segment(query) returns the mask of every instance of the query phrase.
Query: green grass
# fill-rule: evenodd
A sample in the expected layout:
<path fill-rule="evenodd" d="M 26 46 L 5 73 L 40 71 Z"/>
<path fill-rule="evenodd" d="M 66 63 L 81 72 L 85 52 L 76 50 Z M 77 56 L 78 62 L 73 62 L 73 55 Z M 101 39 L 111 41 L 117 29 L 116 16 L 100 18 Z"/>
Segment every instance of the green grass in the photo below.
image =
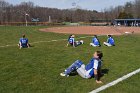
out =
<path fill-rule="evenodd" d="M 140 92 L 139 87 L 140 89 L 140 83 L 139 85 L 140 79 L 139 81 L 140 75 L 140 73 L 139 73 L 135 75 L 122 82 L 121 82 L 115 86 L 112 87 L 105 90 L 99 93 L 139 93 Z"/>
<path fill-rule="evenodd" d="M 55 42 L 33 43 L 38 41 L 48 41 L 62 39 L 67 39 L 68 34 L 61 34 L 41 32 L 38 31 L 39 28 L 45 28 L 45 26 L 30 27 L 14 26 L 15 27 L 9 26 L 0 26 L 0 37 L 1 39 L 0 46 L 9 45 L 14 45 L 16 46 L 4 47 L 0 47 L 0 93 L 86 93 L 91 91 L 103 85 L 104 84 L 96 84 L 94 79 L 84 79 L 77 75 L 68 77 L 62 77 L 59 75 L 62 71 L 76 60 L 78 59 L 82 60 L 86 64 L 87 64 L 95 51 L 99 50 L 103 51 L 104 55 L 103 60 L 103 65 L 102 69 L 109 71 L 100 79 L 106 84 L 126 74 L 139 68 L 140 66 L 139 52 L 140 50 L 139 45 L 140 47 L 140 35 L 115 36 L 114 37 L 116 42 L 116 46 L 109 48 L 103 45 L 99 48 L 90 47 L 89 44 L 91 40 L 91 37 L 85 38 L 83 39 L 86 44 L 79 46 L 75 48 L 70 47 L 66 47 L 67 41 L 62 40 Z M 140 92 L 138 88 L 133 89 L 134 86 L 139 87 L 139 73 L 128 80 L 124 81 L 119 84 L 104 91 L 101 93 L 111 93 L 115 90 L 120 93 L 125 93 L 130 92 L 136 93 Z M 30 43 L 32 43 L 32 47 L 28 49 L 20 49 L 15 45 L 18 43 L 19 39 L 24 32 Z M 106 36 L 99 37 L 101 42 L 106 41 Z M 75 35 L 78 37 L 86 35 Z"/>

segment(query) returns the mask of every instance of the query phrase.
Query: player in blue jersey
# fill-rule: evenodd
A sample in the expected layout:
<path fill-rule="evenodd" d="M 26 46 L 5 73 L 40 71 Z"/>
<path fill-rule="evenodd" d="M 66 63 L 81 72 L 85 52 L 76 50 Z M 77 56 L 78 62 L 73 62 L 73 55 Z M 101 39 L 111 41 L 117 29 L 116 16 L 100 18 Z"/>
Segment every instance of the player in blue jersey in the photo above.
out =
<path fill-rule="evenodd" d="M 96 47 L 100 47 L 101 46 L 99 41 L 97 37 L 97 35 L 93 35 L 95 36 L 92 38 L 92 43 L 90 43 L 90 46 Z"/>
<path fill-rule="evenodd" d="M 67 47 L 69 45 L 70 45 L 74 47 L 78 46 L 79 45 L 83 44 L 83 40 L 77 41 L 75 41 L 75 35 L 70 35 L 68 39 Z"/>
<path fill-rule="evenodd" d="M 103 43 L 104 45 L 109 46 L 115 46 L 115 42 L 112 36 L 110 35 L 108 35 L 108 37 L 107 41 Z"/>
<path fill-rule="evenodd" d="M 71 34 L 68 38 L 68 41 L 67 46 L 71 43 L 69 42 L 72 37 L 72 36 Z"/>
<path fill-rule="evenodd" d="M 72 71 L 77 71 L 79 75 L 83 78 L 89 79 L 88 78 L 94 77 L 96 81 L 96 83 L 102 83 L 102 81 L 100 81 L 101 69 L 101 63 L 102 65 L 101 59 L 103 56 L 103 55 L 101 51 L 96 51 L 93 55 L 93 57 L 87 65 L 84 65 L 82 61 L 78 60 L 76 61 L 70 66 L 62 73 L 59 74 L 62 76 L 67 76 L 68 77 Z"/>
<path fill-rule="evenodd" d="M 28 42 L 28 40 L 29 39 L 25 38 L 25 33 L 24 35 L 23 33 L 22 38 L 20 38 L 19 43 L 18 45 L 20 49 L 23 48 L 24 48 L 28 47 L 29 49 L 30 45 Z"/>

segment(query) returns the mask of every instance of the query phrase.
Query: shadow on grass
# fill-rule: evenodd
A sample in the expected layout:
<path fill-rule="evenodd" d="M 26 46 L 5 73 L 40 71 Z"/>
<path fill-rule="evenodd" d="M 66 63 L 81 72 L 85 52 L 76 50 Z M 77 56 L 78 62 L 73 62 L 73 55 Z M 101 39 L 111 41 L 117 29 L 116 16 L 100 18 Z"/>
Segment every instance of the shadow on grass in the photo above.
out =
<path fill-rule="evenodd" d="M 77 73 L 75 69 L 74 71 L 70 73 L 70 76 L 75 76 L 79 74 Z"/>
<path fill-rule="evenodd" d="M 30 47 L 36 47 L 34 45 L 30 45 Z"/>
<path fill-rule="evenodd" d="M 110 69 L 103 69 L 102 68 L 101 73 L 106 74 L 108 74 L 109 70 Z"/>
<path fill-rule="evenodd" d="M 101 69 L 100 77 L 102 77 L 106 74 L 108 74 L 109 70 L 110 69 Z"/>

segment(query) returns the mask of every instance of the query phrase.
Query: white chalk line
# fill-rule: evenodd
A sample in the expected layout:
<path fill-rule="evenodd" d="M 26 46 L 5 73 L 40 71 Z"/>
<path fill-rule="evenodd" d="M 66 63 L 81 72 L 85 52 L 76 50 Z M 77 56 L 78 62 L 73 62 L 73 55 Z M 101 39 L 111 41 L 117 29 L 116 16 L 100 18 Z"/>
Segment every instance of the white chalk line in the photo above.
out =
<path fill-rule="evenodd" d="M 59 40 L 55 40 L 45 41 L 40 41 L 29 43 L 32 44 L 40 43 L 47 42 L 54 42 L 67 40 L 69 39 L 57 39 Z M 17 46 L 17 44 L 13 44 L 9 45 L 6 45 L 0 46 L 0 48 L 8 47 L 13 46 Z M 90 37 L 94 37 L 92 36 L 86 36 L 77 38 L 75 39 L 78 39 Z"/>
<path fill-rule="evenodd" d="M 97 93 L 103 90 L 105 90 L 105 89 L 115 85 L 124 80 L 140 72 L 140 68 L 130 73 L 127 73 L 129 74 L 122 76 L 124 77 L 118 78 L 118 79 L 111 82 L 96 89 L 88 93 Z"/>

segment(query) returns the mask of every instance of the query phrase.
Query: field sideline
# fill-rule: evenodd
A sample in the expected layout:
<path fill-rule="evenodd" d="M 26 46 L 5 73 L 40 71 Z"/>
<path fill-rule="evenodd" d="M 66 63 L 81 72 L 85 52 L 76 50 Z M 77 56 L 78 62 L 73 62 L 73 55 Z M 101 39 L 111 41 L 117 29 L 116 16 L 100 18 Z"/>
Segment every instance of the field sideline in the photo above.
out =
<path fill-rule="evenodd" d="M 0 33 L 1 41 L 0 46 L 7 45 L 14 45 L 16 46 L 10 47 L 0 47 L 0 74 L 0 89 L 1 93 L 29 93 L 82 93 L 86 93 L 91 91 L 103 85 L 103 84 L 100 85 L 96 84 L 94 79 L 90 79 L 86 80 L 77 75 L 68 78 L 64 77 L 60 77 L 59 74 L 61 72 L 74 61 L 78 59 L 82 60 L 84 63 L 88 63 L 91 57 L 93 52 L 97 50 L 102 50 L 104 54 L 103 63 L 103 67 L 102 71 L 106 74 L 101 78 L 105 85 L 106 84 L 122 76 L 139 68 L 140 66 L 139 60 L 140 53 L 139 55 L 140 48 L 139 50 L 140 40 L 140 35 L 114 36 L 116 42 L 116 46 L 110 48 L 103 46 L 103 44 L 101 48 L 94 48 L 89 46 L 90 40 L 91 42 L 91 37 L 86 38 L 82 38 L 85 42 L 85 44 L 81 46 L 75 48 L 69 47 L 65 47 L 67 40 L 68 34 L 62 34 L 39 32 L 38 29 L 45 27 L 6 27 L 2 26 L 4 27 L 0 27 Z M 138 74 L 122 82 L 115 86 L 111 87 L 106 90 L 100 93 L 136 93 L 140 92 L 139 89 L 140 86 L 138 82 L 140 82 L 139 78 L 140 74 Z M 26 49 L 18 49 L 18 47 L 14 44 L 17 44 L 20 37 L 22 33 L 25 33 L 31 43 L 33 47 Z M 99 38 L 101 42 L 106 41 L 106 36 L 100 36 Z M 86 35 L 76 35 L 78 40 Z M 32 43 L 33 42 L 37 42 L 39 41 L 44 41 L 41 43 Z M 54 42 L 55 40 L 59 40 L 58 42 Z M 47 40 L 49 42 L 43 42 Z"/>

